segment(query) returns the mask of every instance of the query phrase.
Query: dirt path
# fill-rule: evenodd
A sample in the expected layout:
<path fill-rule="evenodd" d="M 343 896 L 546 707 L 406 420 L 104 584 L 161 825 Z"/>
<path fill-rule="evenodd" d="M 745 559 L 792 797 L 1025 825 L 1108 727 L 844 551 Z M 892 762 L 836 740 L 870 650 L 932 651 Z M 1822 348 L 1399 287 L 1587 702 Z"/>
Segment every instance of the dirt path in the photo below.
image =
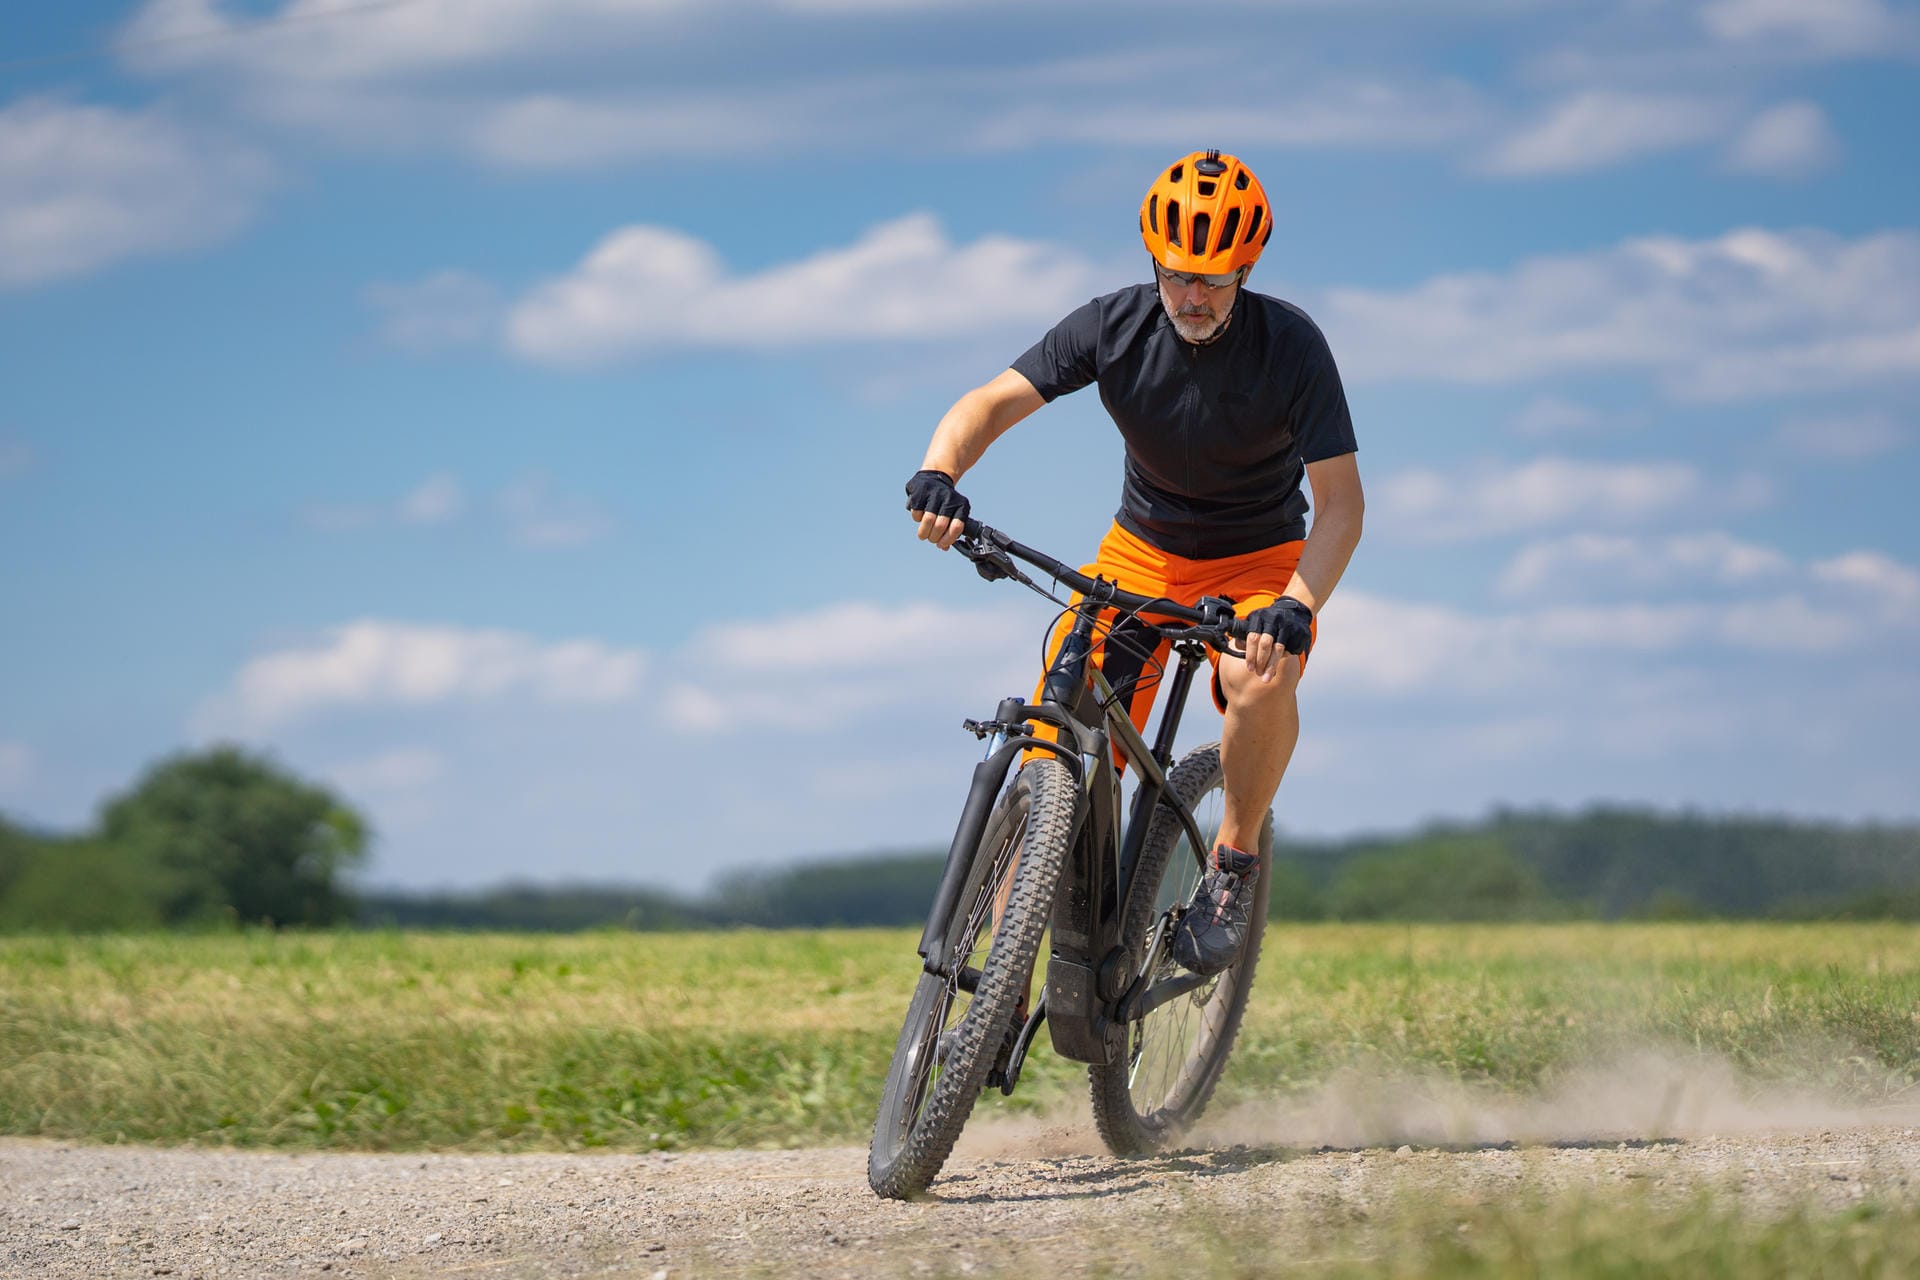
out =
<path fill-rule="evenodd" d="M 1797 1132 L 1645 1142 L 1570 1140 L 1539 1146 L 1488 1145 L 1460 1150 L 1397 1148 L 1309 1150 L 1279 1146 L 1224 1146 L 1126 1163 L 1087 1153 L 1079 1129 L 1052 1130 L 983 1124 L 923 1203 L 882 1203 L 865 1187 L 864 1151 L 852 1148 L 645 1155 L 358 1155 L 81 1146 L 31 1140 L 0 1140 L 0 1274 L 9 1277 L 402 1277 L 422 1275 L 675 1277 L 711 1274 L 960 1275 L 1017 1257 L 1083 1264 L 1107 1232 L 1203 1205 L 1240 1213 L 1257 1204 L 1279 1240 L 1312 1224 L 1350 1220 L 1407 1195 L 1494 1198 L 1520 1190 L 1637 1184 L 1681 1193 L 1702 1185 L 1738 1192 L 1747 1203 L 1807 1201 L 1838 1207 L 1863 1197 L 1906 1200 L 1920 1184 L 1920 1128 L 1881 1124 Z"/>

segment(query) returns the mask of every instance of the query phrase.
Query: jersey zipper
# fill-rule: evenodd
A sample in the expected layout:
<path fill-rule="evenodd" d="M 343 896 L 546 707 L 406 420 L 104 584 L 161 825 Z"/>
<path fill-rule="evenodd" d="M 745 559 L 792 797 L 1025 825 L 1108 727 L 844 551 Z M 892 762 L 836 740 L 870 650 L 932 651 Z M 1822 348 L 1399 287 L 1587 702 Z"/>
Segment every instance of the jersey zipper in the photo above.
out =
<path fill-rule="evenodd" d="M 1199 364 L 1202 348 L 1182 341 L 1188 359 L 1187 384 L 1183 391 L 1182 437 L 1186 487 L 1182 495 L 1182 502 L 1187 508 L 1188 542 L 1185 553 L 1188 558 L 1197 558 L 1199 538 L 1197 526 L 1197 512 L 1193 505 L 1194 485 L 1193 475 L 1194 437 L 1199 422 L 1202 397 L 1199 384 Z"/>

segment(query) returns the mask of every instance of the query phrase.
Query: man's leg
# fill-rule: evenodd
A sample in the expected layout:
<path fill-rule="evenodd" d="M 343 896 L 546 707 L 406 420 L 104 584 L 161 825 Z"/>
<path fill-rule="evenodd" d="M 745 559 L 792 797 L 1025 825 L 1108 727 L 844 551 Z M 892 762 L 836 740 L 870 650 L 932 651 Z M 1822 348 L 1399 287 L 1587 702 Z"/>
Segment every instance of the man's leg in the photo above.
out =
<path fill-rule="evenodd" d="M 1177 963 L 1198 974 L 1216 974 L 1234 962 L 1243 948 L 1250 924 L 1259 869 L 1256 858 L 1261 828 L 1297 739 L 1298 723 L 1295 695 L 1301 663 L 1287 655 L 1266 682 L 1250 674 L 1243 659 L 1222 657 L 1218 671 L 1226 706 L 1222 753 L 1225 810 L 1206 869 L 1174 935 L 1172 953 Z"/>
<path fill-rule="evenodd" d="M 1299 658 L 1287 654 L 1269 682 L 1253 676 L 1242 659 L 1222 657 L 1219 667 L 1219 680 L 1227 701 L 1222 746 L 1222 766 L 1224 777 L 1224 816 L 1216 841 L 1246 852 L 1257 851 L 1261 828 L 1297 743 L 1299 724 L 1296 694 L 1301 670 Z"/>

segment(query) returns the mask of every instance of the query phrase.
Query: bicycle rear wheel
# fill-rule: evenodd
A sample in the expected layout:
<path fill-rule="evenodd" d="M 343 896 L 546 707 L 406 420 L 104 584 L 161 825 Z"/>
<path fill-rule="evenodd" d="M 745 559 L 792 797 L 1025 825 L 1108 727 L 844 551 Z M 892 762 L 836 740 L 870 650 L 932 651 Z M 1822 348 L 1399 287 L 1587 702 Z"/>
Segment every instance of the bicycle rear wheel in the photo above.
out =
<path fill-rule="evenodd" d="M 1246 943 L 1238 961 L 1203 985 L 1160 1006 L 1128 1027 L 1128 1051 L 1123 1061 L 1089 1068 L 1092 1107 L 1098 1130 L 1109 1149 L 1121 1157 L 1164 1149 L 1201 1116 L 1219 1080 L 1243 1018 L 1258 960 L 1268 901 L 1272 855 L 1272 818 L 1270 812 L 1262 824 L 1259 853 L 1261 863 Z M 1210 849 L 1193 850 L 1184 826 L 1171 810 L 1161 805 L 1153 816 L 1125 907 L 1123 942 L 1150 984 L 1182 975 L 1170 952 L 1172 913 L 1191 899 Z M 1209 846 L 1221 823 L 1225 795 L 1218 743 L 1191 750 L 1170 773 L 1169 787 L 1189 806 Z"/>
<path fill-rule="evenodd" d="M 1071 838 L 1078 791 L 1069 771 L 1056 760 L 1037 757 L 1023 767 L 987 824 L 949 930 L 950 978 L 921 973 L 889 1068 L 870 1147 L 869 1181 L 878 1195 L 904 1199 L 923 1192 L 943 1166 L 1007 1038 L 1016 1030 Z M 997 931 L 994 926 L 997 905 L 1004 902 Z"/>

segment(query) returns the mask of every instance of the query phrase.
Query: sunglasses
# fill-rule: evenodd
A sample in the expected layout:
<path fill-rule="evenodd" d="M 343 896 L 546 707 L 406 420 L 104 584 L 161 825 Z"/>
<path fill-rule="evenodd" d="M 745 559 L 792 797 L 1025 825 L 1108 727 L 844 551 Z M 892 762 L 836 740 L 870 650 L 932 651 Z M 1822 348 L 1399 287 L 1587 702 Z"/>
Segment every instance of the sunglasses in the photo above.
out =
<path fill-rule="evenodd" d="M 1223 289 L 1237 282 L 1243 274 L 1243 269 L 1221 274 L 1186 273 L 1167 270 L 1156 261 L 1153 266 L 1161 280 L 1177 288 L 1186 288 L 1197 282 L 1203 284 L 1210 289 Z"/>

